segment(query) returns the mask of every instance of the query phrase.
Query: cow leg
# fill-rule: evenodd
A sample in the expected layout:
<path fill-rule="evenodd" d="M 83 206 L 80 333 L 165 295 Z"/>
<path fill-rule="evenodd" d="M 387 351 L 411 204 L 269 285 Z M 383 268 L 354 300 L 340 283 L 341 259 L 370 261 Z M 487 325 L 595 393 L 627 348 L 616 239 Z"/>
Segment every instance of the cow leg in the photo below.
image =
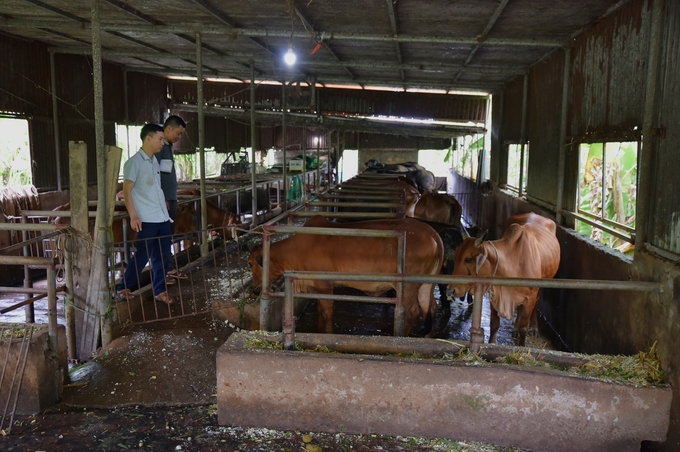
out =
<path fill-rule="evenodd" d="M 534 311 L 532 311 L 529 324 L 528 333 L 529 334 L 535 337 L 538 337 L 537 311 L 537 309 L 535 306 L 533 310 Z"/>
<path fill-rule="evenodd" d="M 497 335 L 500 325 L 500 318 L 497 311 L 491 303 L 490 310 L 491 313 L 490 318 L 490 336 L 489 343 L 496 344 Z"/>
<path fill-rule="evenodd" d="M 525 346 L 526 337 L 529 321 L 531 315 L 527 306 L 525 305 L 520 305 L 517 309 L 517 317 L 516 317 L 514 329 L 517 335 L 517 345 L 521 346 Z"/>
<path fill-rule="evenodd" d="M 533 305 L 533 309 L 531 310 L 530 321 L 529 320 L 528 334 L 538 338 L 538 330 L 537 313 L 538 291 L 537 294 L 536 299 Z"/>
<path fill-rule="evenodd" d="M 434 333 L 434 322 L 437 306 L 433 294 L 434 285 L 430 284 L 414 285 L 414 288 L 417 288 L 417 293 L 411 288 L 405 287 L 411 285 L 405 285 L 404 293 L 405 323 L 405 336 L 409 335 L 412 327 L 418 317 L 422 316 L 424 321 L 420 333 L 425 335 L 425 337 L 431 338 Z M 417 295 L 418 304 L 409 304 Z M 407 306 L 411 307 L 407 311 Z"/>
<path fill-rule="evenodd" d="M 324 333 L 329 334 L 333 333 L 333 300 L 323 300 L 319 299 L 317 304 L 318 314 L 318 331 Z"/>

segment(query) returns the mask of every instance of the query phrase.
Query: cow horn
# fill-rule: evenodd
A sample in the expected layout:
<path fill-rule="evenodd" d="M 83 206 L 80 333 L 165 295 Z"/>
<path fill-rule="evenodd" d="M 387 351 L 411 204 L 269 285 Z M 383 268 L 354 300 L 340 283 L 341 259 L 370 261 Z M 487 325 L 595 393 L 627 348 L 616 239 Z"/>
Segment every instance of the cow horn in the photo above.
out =
<path fill-rule="evenodd" d="M 486 230 L 482 236 L 476 239 L 475 244 L 475 245 L 478 249 L 481 245 L 486 239 L 488 234 L 488 230 Z"/>

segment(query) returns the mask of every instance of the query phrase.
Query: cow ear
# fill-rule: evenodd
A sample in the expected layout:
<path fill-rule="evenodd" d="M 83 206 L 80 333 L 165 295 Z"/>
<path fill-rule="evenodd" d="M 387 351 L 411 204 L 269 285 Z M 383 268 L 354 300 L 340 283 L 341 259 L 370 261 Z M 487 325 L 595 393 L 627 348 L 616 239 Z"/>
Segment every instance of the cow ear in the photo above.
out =
<path fill-rule="evenodd" d="M 476 274 L 479 274 L 479 270 L 485 261 L 487 257 L 486 251 L 484 249 L 483 252 L 477 256 L 476 261 Z"/>
<path fill-rule="evenodd" d="M 475 245 L 478 249 L 484 241 L 486 241 L 487 236 L 488 234 L 488 230 L 485 230 L 482 236 L 475 241 Z"/>

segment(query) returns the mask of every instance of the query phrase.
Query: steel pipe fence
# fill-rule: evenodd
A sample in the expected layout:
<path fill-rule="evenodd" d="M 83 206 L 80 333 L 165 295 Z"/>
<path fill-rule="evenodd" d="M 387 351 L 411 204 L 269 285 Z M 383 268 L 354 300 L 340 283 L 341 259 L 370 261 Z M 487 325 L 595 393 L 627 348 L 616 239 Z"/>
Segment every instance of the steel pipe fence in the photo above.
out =
<path fill-rule="evenodd" d="M 284 302 L 283 337 L 284 347 L 289 350 L 294 349 L 295 335 L 295 320 L 292 313 L 294 298 L 324 298 L 358 302 L 389 302 L 388 298 L 376 301 L 371 297 L 339 296 L 330 296 L 323 294 L 299 293 L 295 291 L 293 282 L 298 280 L 391 282 L 397 281 L 404 283 L 468 284 L 474 286 L 474 301 L 470 334 L 471 350 L 478 350 L 484 339 L 484 330 L 481 326 L 481 320 L 483 295 L 490 285 L 505 286 L 570 289 L 599 290 L 618 290 L 663 293 L 663 286 L 661 282 L 551 279 L 463 276 L 406 275 L 402 273 L 389 274 L 324 273 L 320 272 L 284 271 Z"/>
<path fill-rule="evenodd" d="M 48 321 L 49 335 L 51 343 L 56 350 L 57 338 L 57 298 L 56 275 L 55 262 L 53 258 L 41 257 L 19 256 L 8 256 L 0 255 L 0 265 L 18 265 L 31 266 L 35 268 L 45 268 L 47 272 L 47 285 L 46 292 L 48 312 Z M 44 298 L 43 293 L 37 297 L 30 297 L 23 303 L 14 306 L 12 310 L 31 303 Z M 31 292 L 27 290 L 22 292 L 28 295 L 34 295 L 36 291 Z M 28 319 L 26 323 L 34 323 Z M 43 292 L 39 289 L 38 292 Z"/>
<path fill-rule="evenodd" d="M 169 271 L 176 270 L 186 275 L 186 279 L 166 277 L 162 287 L 176 302 L 169 305 L 155 299 L 153 291 L 155 279 L 150 265 L 138 263 L 136 259 L 131 263 L 136 266 L 139 278 L 134 285 L 127 287 L 123 275 L 124 271 L 120 268 L 116 273 L 116 281 L 131 292 L 132 297 L 117 296 L 115 300 L 115 322 L 120 327 L 129 324 L 140 324 L 186 317 L 210 312 L 213 303 L 217 301 L 227 303 L 231 302 L 238 304 L 252 280 L 246 265 L 248 254 L 242 250 L 241 243 L 251 240 L 252 232 L 239 230 L 240 235 L 237 240 L 226 239 L 220 235 L 224 229 L 220 227 L 206 230 L 209 251 L 205 258 L 200 257 L 200 245 L 188 237 L 179 252 L 171 253 L 170 264 L 162 258 L 162 275 L 167 275 Z M 153 241 L 155 246 L 168 237 L 159 237 L 149 240 L 138 240 L 135 245 L 135 253 L 149 254 Z M 235 226 L 230 233 L 237 233 Z M 176 239 L 182 236 L 172 236 Z"/>
<path fill-rule="evenodd" d="M 271 305 L 274 297 L 280 297 L 282 293 L 270 291 L 269 271 L 271 250 L 271 240 L 270 235 L 273 233 L 336 236 L 387 238 L 397 238 L 397 253 L 396 260 L 398 273 L 403 273 L 405 266 L 406 244 L 406 232 L 393 230 L 343 229 L 311 227 L 278 226 L 268 225 L 263 227 L 264 235 L 262 240 L 263 256 L 260 307 L 260 324 L 262 329 L 274 329 L 271 317 Z M 395 304 L 394 321 L 395 335 L 403 335 L 404 327 L 404 314 L 402 302 L 403 296 L 403 282 L 398 281 L 396 285 L 396 298 L 389 300 L 383 299 L 385 303 Z M 337 299 L 332 295 L 328 296 L 324 295 L 324 299 Z M 285 305 L 284 310 L 293 310 L 292 306 Z M 293 320 L 289 318 L 284 318 L 284 322 Z"/>

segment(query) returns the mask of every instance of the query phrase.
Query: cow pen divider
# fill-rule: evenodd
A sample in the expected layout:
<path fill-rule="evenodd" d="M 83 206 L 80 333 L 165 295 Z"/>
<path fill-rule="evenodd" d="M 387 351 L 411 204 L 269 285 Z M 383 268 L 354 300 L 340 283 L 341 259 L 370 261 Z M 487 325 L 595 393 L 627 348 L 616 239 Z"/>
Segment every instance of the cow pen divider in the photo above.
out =
<path fill-rule="evenodd" d="M 584 280 L 498 277 L 410 275 L 401 273 L 389 274 L 323 273 L 325 272 L 284 271 L 284 297 L 283 344 L 285 349 L 293 351 L 295 342 L 295 326 L 293 308 L 294 298 L 316 299 L 321 298 L 362 302 L 390 302 L 388 298 L 383 301 L 375 301 L 373 297 L 331 296 L 308 293 L 295 293 L 293 280 L 397 282 L 402 288 L 404 283 L 469 284 L 473 284 L 475 288 L 471 328 L 470 329 L 470 347 L 473 352 L 478 352 L 484 340 L 484 331 L 481 325 L 483 294 L 490 285 L 524 287 L 599 290 L 624 290 L 663 293 L 663 284 L 659 282 L 598 280 Z M 403 328 L 398 334 L 395 322 L 395 335 L 403 336 Z"/>
<path fill-rule="evenodd" d="M 0 255 L 0 265 L 20 265 L 29 266 L 32 268 L 45 268 L 47 271 L 47 286 L 46 293 L 48 301 L 48 333 L 51 344 L 54 350 L 57 350 L 58 331 L 57 330 L 57 296 L 55 258 L 42 257 L 18 256 L 8 256 Z M 43 292 L 44 289 L 30 288 L 17 288 L 1 287 L 1 292 L 5 293 L 10 292 L 31 294 Z M 18 305 L 11 307 L 14 309 L 24 305 L 27 301 L 31 303 L 40 299 L 44 298 L 44 296 L 37 296 L 33 301 L 26 300 Z"/>
<path fill-rule="evenodd" d="M 262 329 L 274 329 L 270 318 L 272 301 L 273 297 L 283 296 L 287 300 L 287 293 L 269 292 L 269 276 L 271 233 L 361 237 L 388 238 L 397 238 L 397 273 L 403 274 L 405 269 L 406 241 L 406 231 L 388 230 L 354 229 L 343 229 L 316 227 L 298 227 L 265 225 L 263 229 L 264 233 L 262 240 L 263 253 L 262 274 L 262 294 L 260 304 L 260 324 Z M 396 281 L 396 298 L 358 297 L 374 303 L 389 303 L 395 305 L 394 320 L 394 335 L 403 336 L 404 332 L 403 289 L 403 282 Z M 286 327 L 286 322 L 293 322 L 293 306 L 291 297 L 291 305 L 284 304 L 284 332 Z M 324 294 L 322 298 L 336 300 L 356 300 L 355 296 Z"/>

